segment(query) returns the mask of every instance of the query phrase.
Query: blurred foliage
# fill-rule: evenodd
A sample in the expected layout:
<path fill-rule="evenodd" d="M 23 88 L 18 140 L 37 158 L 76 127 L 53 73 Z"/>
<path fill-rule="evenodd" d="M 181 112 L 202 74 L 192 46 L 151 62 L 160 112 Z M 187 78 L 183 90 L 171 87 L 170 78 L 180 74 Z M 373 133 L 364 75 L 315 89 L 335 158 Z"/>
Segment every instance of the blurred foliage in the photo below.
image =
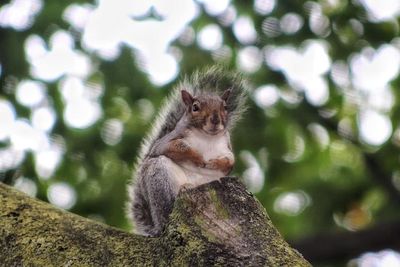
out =
<path fill-rule="evenodd" d="M 237 163 L 234 174 L 241 176 L 249 167 L 245 150 L 249 152 L 263 173 L 265 180 L 262 188 L 256 195 L 266 208 L 275 225 L 287 239 L 296 239 L 321 232 L 340 230 L 357 230 L 382 221 L 400 218 L 399 209 L 400 202 L 399 183 L 399 136 L 394 135 L 381 145 L 375 146 L 368 145 L 359 138 L 358 119 L 359 106 L 355 103 L 349 103 L 349 91 L 345 91 L 332 80 L 332 73 L 325 74 L 329 87 L 329 99 L 320 106 L 310 104 L 302 91 L 294 90 L 281 71 L 271 69 L 265 62 L 256 71 L 247 73 L 252 89 L 248 112 L 233 134 L 233 142 Z M 131 228 L 124 214 L 126 195 L 126 183 L 131 179 L 134 161 L 140 144 L 165 96 L 180 79 L 198 69 L 219 62 L 214 53 L 201 48 L 197 43 L 183 44 L 178 37 L 171 46 L 180 51 L 179 74 L 175 80 L 161 87 L 153 85 L 140 65 L 140 60 L 129 46 L 122 46 L 120 55 L 114 60 L 104 60 L 95 53 L 86 51 L 81 42 L 81 33 L 76 31 L 63 18 L 63 11 L 74 2 L 81 4 L 86 1 L 45 1 L 42 9 L 28 29 L 21 31 L 10 28 L 0 28 L 1 97 L 13 103 L 18 117 L 29 119 L 30 110 L 17 102 L 15 95 L 15 87 L 19 80 L 32 79 L 24 50 L 24 42 L 29 35 L 37 34 L 47 41 L 54 32 L 65 29 L 74 35 L 75 47 L 88 55 L 97 69 L 87 80 L 104 84 L 105 91 L 101 98 L 102 116 L 94 125 L 84 129 L 75 129 L 68 126 L 63 119 L 64 103 L 60 94 L 58 80 L 47 83 L 47 97 L 57 113 L 56 123 L 51 133 L 52 139 L 61 139 L 65 150 L 61 163 L 50 179 L 41 179 L 36 172 L 33 152 L 28 152 L 24 161 L 17 169 L 4 170 L 0 179 L 12 184 L 21 176 L 27 177 L 36 183 L 38 188 L 37 197 L 48 202 L 47 190 L 51 184 L 60 181 L 68 183 L 76 190 L 78 200 L 70 211 L 84 216 L 102 220 L 107 224 L 127 230 Z M 303 47 L 305 41 L 311 39 L 324 39 L 328 45 L 328 53 L 333 63 L 339 60 L 346 62 L 365 47 L 378 48 L 383 44 L 399 42 L 399 18 L 383 22 L 373 22 L 367 18 L 367 12 L 358 1 L 321 1 L 277 1 L 272 12 L 264 15 L 255 12 L 254 6 L 247 1 L 235 1 L 231 3 L 239 15 L 249 16 L 253 21 L 258 38 L 251 45 L 261 50 L 267 46 L 286 46 Z M 224 25 L 222 16 L 209 15 L 199 3 L 200 13 L 189 25 L 196 34 L 206 25 L 214 23 L 222 27 L 223 43 L 231 49 L 231 56 L 221 62 L 233 69 L 241 68 L 238 59 L 238 51 L 247 45 L 239 42 L 230 25 Z M 281 32 L 268 36 L 263 31 L 263 24 L 266 18 L 280 19 L 290 11 L 303 17 L 304 24 L 296 33 L 289 35 Z M 263 108 L 255 103 L 255 88 L 266 84 L 275 84 L 279 89 L 279 99 L 274 105 Z M 105 124 L 111 119 L 117 119 L 123 123 L 123 132 L 120 141 L 114 145 L 107 145 L 104 140 Z M 395 102 L 388 113 L 394 131 L 399 128 L 400 102 L 400 79 L 396 78 L 390 83 Z M 315 5 L 321 8 L 329 23 L 325 32 L 318 34 L 310 28 L 310 9 Z M 286 198 L 280 210 L 278 198 L 284 199 L 286 193 Z M 372 166 L 366 157 L 371 157 L 376 164 Z M 293 205 L 301 205 L 293 214 Z M 1 146 L 6 147 L 10 141 L 4 141 Z"/>

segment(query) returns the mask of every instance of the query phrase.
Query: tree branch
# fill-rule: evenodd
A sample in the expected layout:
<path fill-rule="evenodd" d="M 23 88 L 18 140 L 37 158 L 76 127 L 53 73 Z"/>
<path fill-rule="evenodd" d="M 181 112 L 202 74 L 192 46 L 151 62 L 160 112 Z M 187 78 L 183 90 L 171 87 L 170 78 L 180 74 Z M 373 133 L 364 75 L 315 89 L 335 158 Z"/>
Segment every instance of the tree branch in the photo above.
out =
<path fill-rule="evenodd" d="M 71 266 L 176 266 L 198 265 L 205 266 L 217 265 L 242 266 L 310 266 L 297 251 L 291 249 L 274 227 L 260 203 L 234 178 L 222 178 L 221 182 L 217 181 L 182 192 L 178 195 L 170 220 L 162 236 L 158 238 L 143 237 L 127 233 L 55 208 L 48 204 L 31 198 L 5 185 L 0 184 L 0 262 L 8 266 L 62 266 L 66 265 Z"/>
<path fill-rule="evenodd" d="M 350 232 L 328 233 L 320 234 L 297 241 L 291 243 L 294 247 L 300 251 L 304 256 L 306 258 L 313 263 L 318 263 L 338 261 L 344 261 L 358 256 L 362 253 L 368 251 L 377 251 L 389 248 L 400 251 L 400 221 L 388 223 L 383 223 L 362 231 L 354 232 Z"/>

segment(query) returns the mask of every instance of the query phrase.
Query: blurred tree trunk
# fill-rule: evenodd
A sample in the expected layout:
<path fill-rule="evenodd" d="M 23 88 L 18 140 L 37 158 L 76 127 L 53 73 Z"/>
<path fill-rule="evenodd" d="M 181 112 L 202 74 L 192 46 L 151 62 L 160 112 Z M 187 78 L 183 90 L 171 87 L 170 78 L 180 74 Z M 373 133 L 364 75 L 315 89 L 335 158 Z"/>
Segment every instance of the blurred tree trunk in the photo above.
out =
<path fill-rule="evenodd" d="M 400 221 L 394 221 L 392 222 L 386 222 L 375 225 L 369 228 L 353 232 L 348 231 L 344 231 L 328 233 L 322 233 L 307 237 L 303 239 L 291 242 L 291 245 L 296 248 L 312 263 L 328 263 L 344 261 L 360 256 L 360 254 L 367 252 L 379 251 L 385 249 L 392 249 L 400 252 Z"/>
<path fill-rule="evenodd" d="M 311 266 L 298 252 L 290 248 L 273 226 L 261 204 L 234 178 L 222 178 L 220 182 L 214 182 L 182 192 L 176 201 L 170 222 L 161 237 L 153 238 L 134 235 L 75 215 L 58 209 L 46 203 L 30 198 L 10 187 L 0 183 L 0 262 L 6 266 L 155 266 L 184 266 L 193 265 L 208 266 L 212 265 L 233 266 Z"/>

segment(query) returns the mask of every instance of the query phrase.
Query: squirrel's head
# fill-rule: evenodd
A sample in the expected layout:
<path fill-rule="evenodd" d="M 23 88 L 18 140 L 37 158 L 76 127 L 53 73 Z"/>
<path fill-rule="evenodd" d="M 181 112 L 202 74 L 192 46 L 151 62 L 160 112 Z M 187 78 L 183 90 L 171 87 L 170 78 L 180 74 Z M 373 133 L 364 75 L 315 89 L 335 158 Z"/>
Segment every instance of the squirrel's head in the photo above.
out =
<path fill-rule="evenodd" d="M 226 128 L 228 116 L 228 112 L 226 106 L 226 102 L 231 92 L 231 89 L 226 89 L 222 95 L 222 96 L 207 94 L 197 96 L 193 96 L 185 90 L 181 91 L 182 100 L 186 107 L 186 113 L 189 119 L 189 122 L 191 126 L 201 130 L 208 134 L 215 135 L 224 131 Z"/>

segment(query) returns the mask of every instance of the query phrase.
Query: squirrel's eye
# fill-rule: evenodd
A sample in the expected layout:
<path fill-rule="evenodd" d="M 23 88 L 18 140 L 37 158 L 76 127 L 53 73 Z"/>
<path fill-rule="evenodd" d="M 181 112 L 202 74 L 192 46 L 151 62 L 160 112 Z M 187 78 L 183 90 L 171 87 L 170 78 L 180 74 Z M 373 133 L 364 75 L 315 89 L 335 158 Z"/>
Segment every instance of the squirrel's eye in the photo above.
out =
<path fill-rule="evenodd" d="M 194 103 L 196 104 L 193 104 L 192 109 L 193 112 L 195 112 L 199 111 L 199 107 L 198 104 Z"/>

